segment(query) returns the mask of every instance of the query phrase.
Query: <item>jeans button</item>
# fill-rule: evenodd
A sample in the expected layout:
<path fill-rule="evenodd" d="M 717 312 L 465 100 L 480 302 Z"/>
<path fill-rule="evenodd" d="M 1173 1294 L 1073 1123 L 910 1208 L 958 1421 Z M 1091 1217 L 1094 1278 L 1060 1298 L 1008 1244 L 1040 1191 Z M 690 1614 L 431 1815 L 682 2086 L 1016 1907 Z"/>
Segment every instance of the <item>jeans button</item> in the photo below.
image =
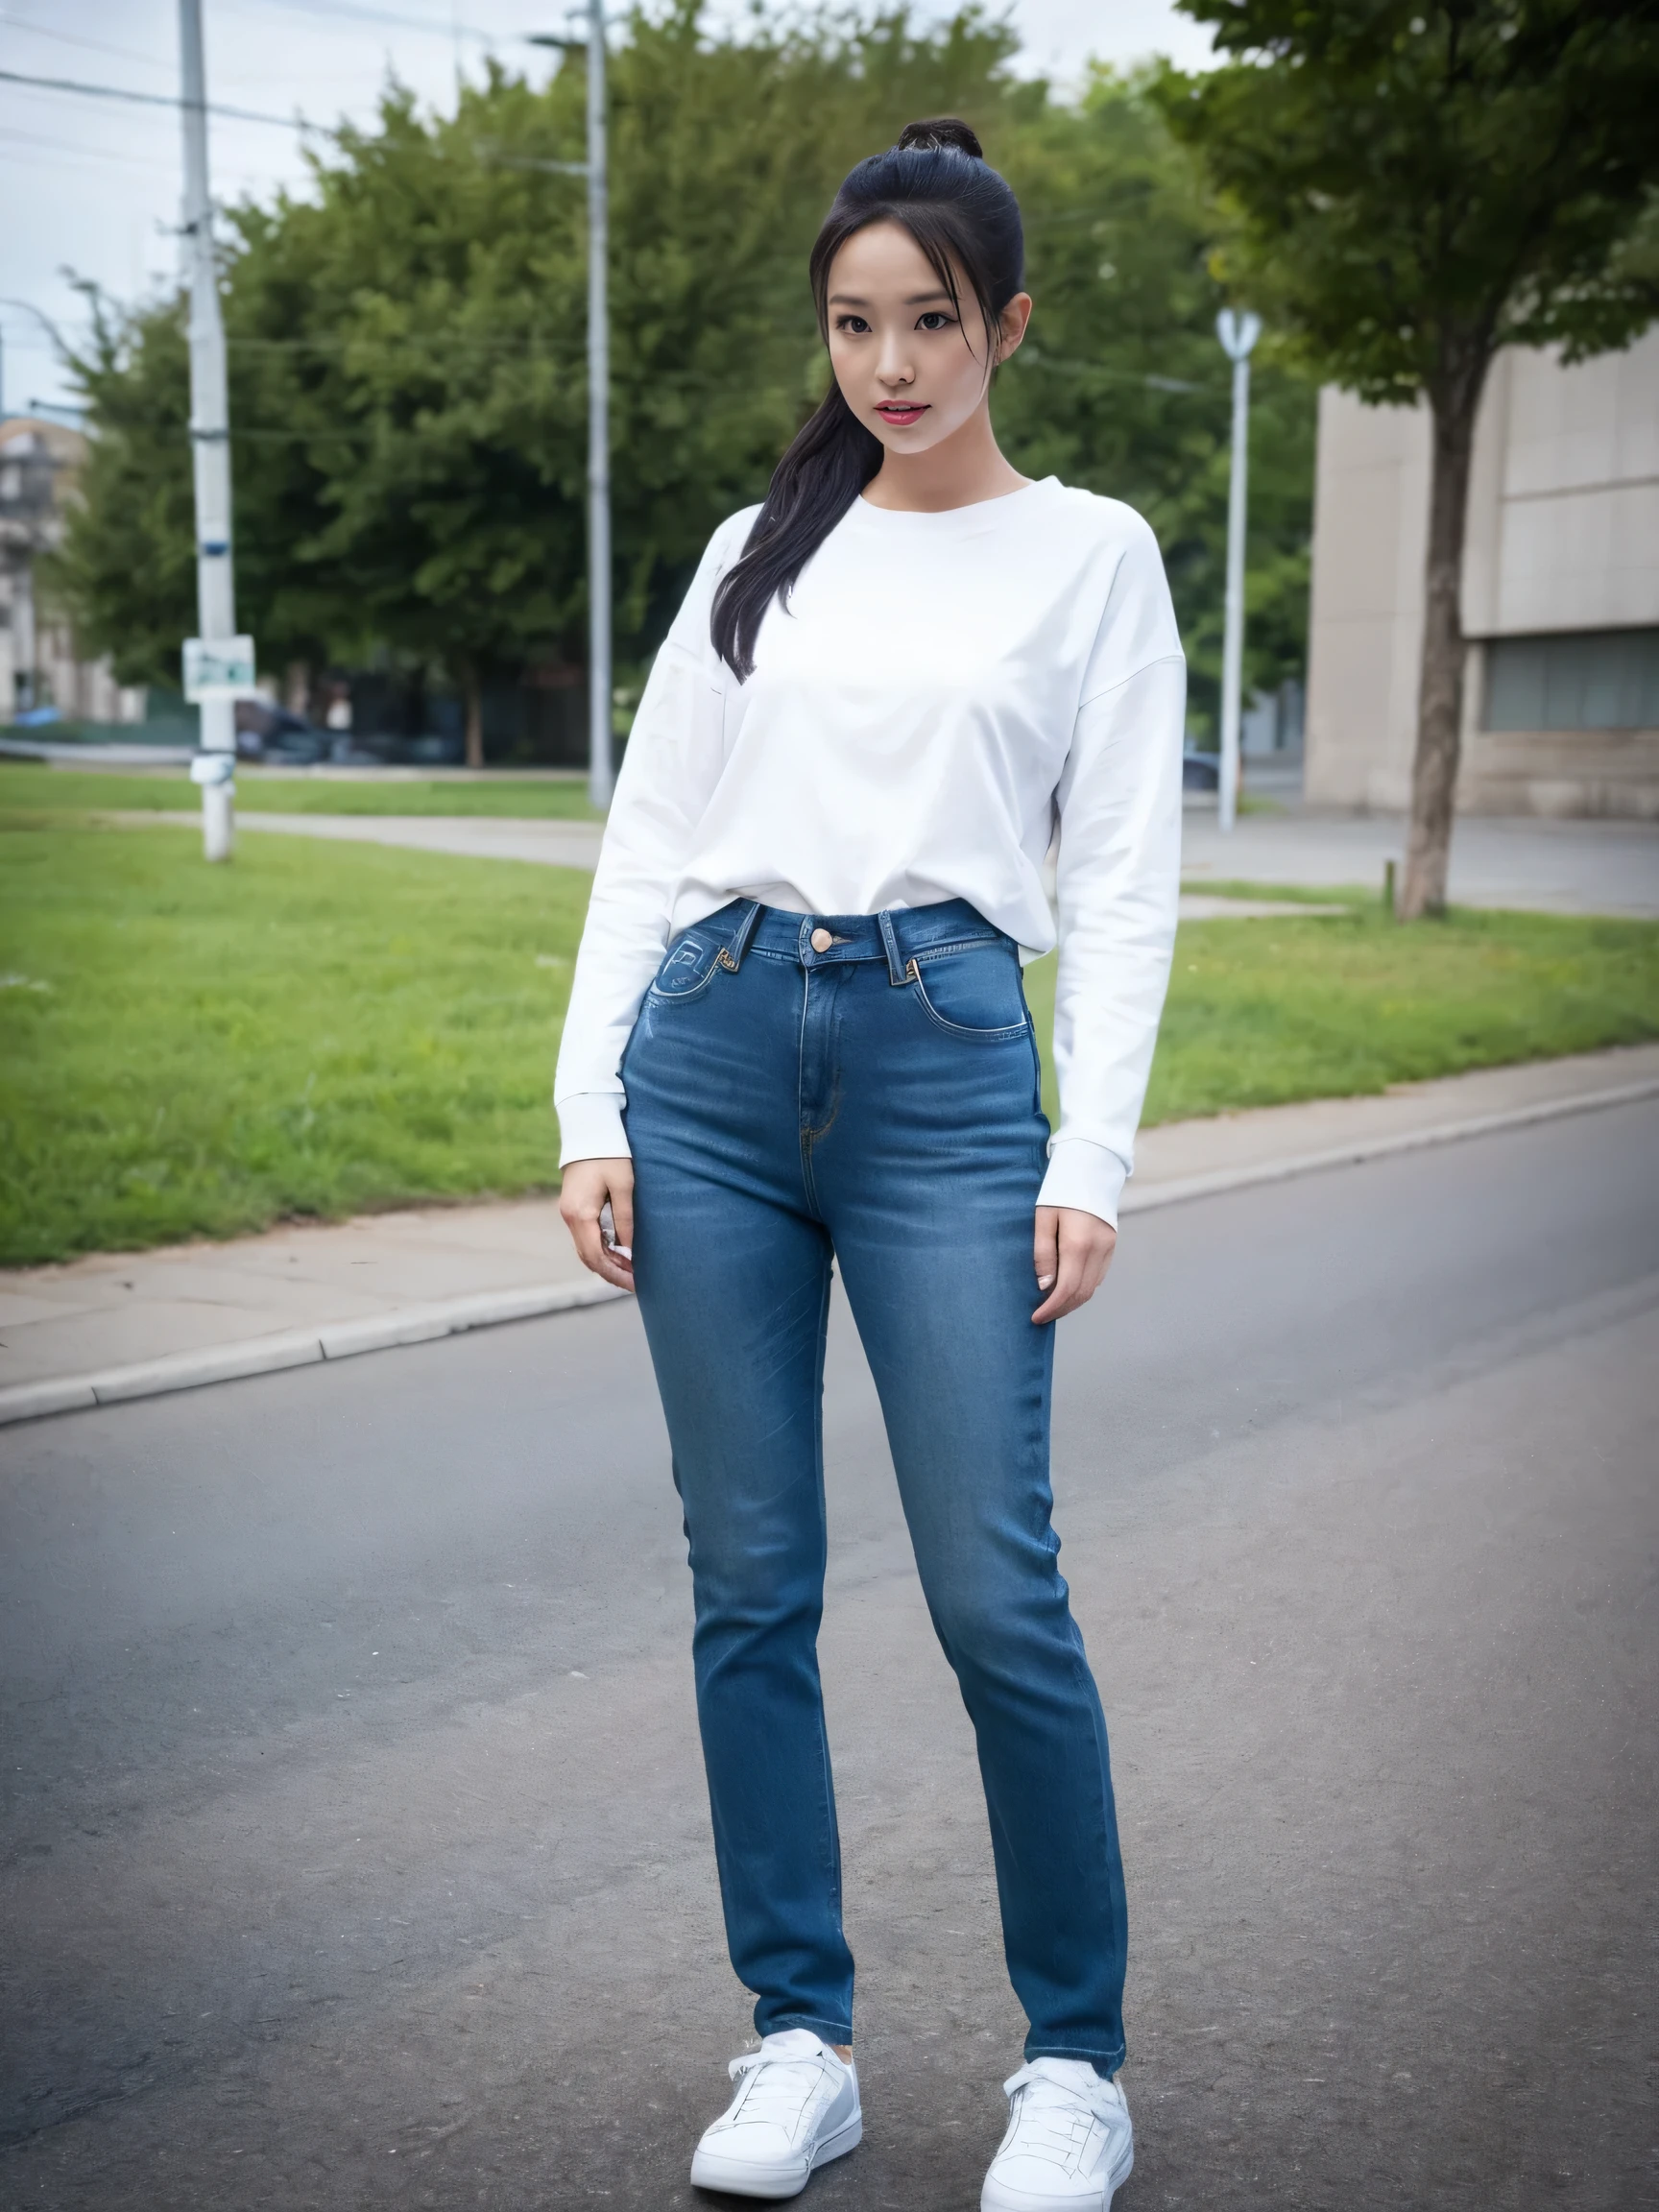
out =
<path fill-rule="evenodd" d="M 809 941 L 813 950 L 820 954 L 827 952 L 834 942 L 832 934 L 829 929 L 821 926 L 812 931 Z"/>

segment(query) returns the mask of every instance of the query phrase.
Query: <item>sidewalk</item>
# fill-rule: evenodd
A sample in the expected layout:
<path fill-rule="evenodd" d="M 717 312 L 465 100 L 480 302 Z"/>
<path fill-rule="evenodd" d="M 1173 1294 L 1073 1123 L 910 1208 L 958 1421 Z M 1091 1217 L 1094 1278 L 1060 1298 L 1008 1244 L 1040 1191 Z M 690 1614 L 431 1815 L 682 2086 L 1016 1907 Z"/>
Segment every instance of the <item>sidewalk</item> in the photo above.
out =
<path fill-rule="evenodd" d="M 261 1237 L 0 1273 L 0 1424 L 420 1341 L 596 1303 L 617 1295 L 578 1266 L 552 1198 L 390 1213 L 332 1226 L 288 1226 Z M 1316 1101 L 1166 1125 L 1142 1134 L 1137 1175 L 1125 1195 L 1124 1215 L 1232 1189 L 1659 1094 L 1659 1045 L 1477 1072 L 1350 1100 Z"/>
<path fill-rule="evenodd" d="M 1450 883 L 1453 902 L 1480 906 L 1637 917 L 1659 917 L 1659 825 L 1623 822 L 1467 817 L 1455 827 Z M 1405 826 L 1399 818 L 1322 815 L 1300 811 L 1241 815 L 1226 838 L 1217 830 L 1213 804 L 1190 804 L 1184 821 L 1183 882 L 1188 893 L 1201 893 L 1205 884 L 1232 880 L 1302 887 L 1363 886 L 1381 892 L 1384 860 L 1404 854 Z M 590 869 L 596 865 L 602 832 L 600 825 L 555 819 L 284 814 L 243 810 L 237 816 L 238 835 L 273 833 L 372 843 L 443 853 Z M 199 826 L 197 814 L 165 812 L 113 814 L 122 827 Z"/>
<path fill-rule="evenodd" d="M 462 816 L 288 814 L 239 809 L 236 816 L 236 835 L 273 833 L 333 841 L 361 842 L 464 856 L 522 861 L 593 871 L 597 864 L 603 826 L 556 818 Z M 123 828 L 172 827 L 200 828 L 199 814 L 168 810 L 119 811 L 105 817 Z"/>
<path fill-rule="evenodd" d="M 1659 824 L 1628 821 L 1463 816 L 1454 826 L 1448 892 L 1455 904 L 1642 918 L 1659 916 Z M 1407 829 L 1402 817 L 1328 814 L 1300 809 L 1241 814 L 1228 836 L 1219 831 L 1213 802 L 1190 802 L 1184 817 L 1183 881 L 1188 889 L 1227 880 L 1310 887 L 1359 885 L 1381 892 L 1384 862 L 1404 855 Z"/>

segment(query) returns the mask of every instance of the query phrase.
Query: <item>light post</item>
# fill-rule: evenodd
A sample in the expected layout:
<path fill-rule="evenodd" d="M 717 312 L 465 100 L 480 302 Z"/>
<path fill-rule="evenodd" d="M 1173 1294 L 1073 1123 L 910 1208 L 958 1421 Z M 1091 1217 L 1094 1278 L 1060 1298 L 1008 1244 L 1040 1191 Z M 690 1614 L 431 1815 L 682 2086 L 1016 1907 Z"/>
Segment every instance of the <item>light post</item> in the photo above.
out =
<path fill-rule="evenodd" d="M 1225 616 L 1221 712 L 1221 742 L 1218 785 L 1218 829 L 1230 833 L 1235 824 L 1238 790 L 1244 604 L 1244 573 L 1247 499 L 1247 447 L 1250 356 L 1262 327 L 1257 314 L 1223 309 L 1216 319 L 1217 337 L 1233 364 L 1232 446 L 1225 595 Z"/>
<path fill-rule="evenodd" d="M 607 809 L 613 793 L 613 666 L 611 506 L 609 451 L 608 191 L 605 25 L 602 0 L 589 0 L 587 69 L 587 123 L 589 245 L 588 353 L 589 380 L 589 803 L 596 809 Z"/>
<path fill-rule="evenodd" d="M 613 652 L 609 392 L 608 252 L 608 172 L 605 25 L 603 0 L 588 0 L 586 40 L 533 34 L 528 42 L 567 51 L 579 48 L 586 54 L 587 160 L 581 164 L 531 159 L 515 160 L 513 165 L 584 177 L 587 181 L 589 264 L 587 346 L 589 383 L 588 532 L 589 623 L 589 796 L 596 810 L 608 808 L 613 786 L 612 713 Z"/>
<path fill-rule="evenodd" d="M 209 861 L 228 860 L 232 849 L 236 696 L 252 688 L 252 643 L 236 637 L 231 533 L 231 498 L 226 350 L 215 267 L 208 175 L 205 76 L 200 0 L 180 0 L 184 171 L 184 237 L 189 284 L 190 425 L 196 522 L 199 638 L 185 647 L 185 691 L 199 705 L 202 758 L 193 772 L 203 790 L 204 854 Z"/>

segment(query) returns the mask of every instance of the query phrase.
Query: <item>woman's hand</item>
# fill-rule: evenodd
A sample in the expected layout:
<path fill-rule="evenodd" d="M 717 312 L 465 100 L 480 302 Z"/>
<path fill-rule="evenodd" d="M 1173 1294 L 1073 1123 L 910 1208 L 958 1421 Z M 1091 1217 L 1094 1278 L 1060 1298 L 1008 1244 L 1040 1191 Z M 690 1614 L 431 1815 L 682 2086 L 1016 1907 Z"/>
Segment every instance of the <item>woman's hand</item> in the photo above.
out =
<path fill-rule="evenodd" d="M 632 1259 L 634 1170 L 630 1157 L 593 1158 L 571 1162 L 563 1172 L 560 1211 L 585 1266 L 608 1283 L 631 1292 L 635 1287 Z M 613 1241 L 607 1245 L 601 1227 L 601 1214 L 608 1202 L 611 1210 Z"/>
<path fill-rule="evenodd" d="M 1035 1325 L 1048 1324 L 1087 1304 L 1104 1278 L 1115 1251 L 1117 1230 L 1098 1216 L 1077 1209 L 1038 1206 L 1035 1217 L 1034 1261 L 1039 1291 L 1048 1293 L 1032 1316 Z"/>

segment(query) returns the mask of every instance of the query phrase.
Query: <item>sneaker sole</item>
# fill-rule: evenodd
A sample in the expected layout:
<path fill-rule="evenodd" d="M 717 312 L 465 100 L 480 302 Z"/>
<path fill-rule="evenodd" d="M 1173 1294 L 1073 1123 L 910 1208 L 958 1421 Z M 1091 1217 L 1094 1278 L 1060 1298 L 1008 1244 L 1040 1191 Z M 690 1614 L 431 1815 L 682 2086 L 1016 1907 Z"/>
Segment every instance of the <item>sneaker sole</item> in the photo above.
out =
<path fill-rule="evenodd" d="M 794 2164 L 766 2166 L 726 2157 L 699 2149 L 692 2159 L 690 2179 L 693 2186 L 773 2200 L 796 2197 L 804 2191 L 813 2171 L 858 2147 L 862 2137 L 861 2111 L 818 2144 L 805 2169 Z"/>
<path fill-rule="evenodd" d="M 1111 2172 L 1106 2178 L 1103 2195 L 1086 2200 L 1073 2195 L 1065 2197 L 1042 2196 L 1012 2188 L 988 2175 L 981 2196 L 981 2212 L 1109 2212 L 1113 2197 L 1132 2174 L 1134 2162 L 1132 2144 L 1121 2164 Z"/>

